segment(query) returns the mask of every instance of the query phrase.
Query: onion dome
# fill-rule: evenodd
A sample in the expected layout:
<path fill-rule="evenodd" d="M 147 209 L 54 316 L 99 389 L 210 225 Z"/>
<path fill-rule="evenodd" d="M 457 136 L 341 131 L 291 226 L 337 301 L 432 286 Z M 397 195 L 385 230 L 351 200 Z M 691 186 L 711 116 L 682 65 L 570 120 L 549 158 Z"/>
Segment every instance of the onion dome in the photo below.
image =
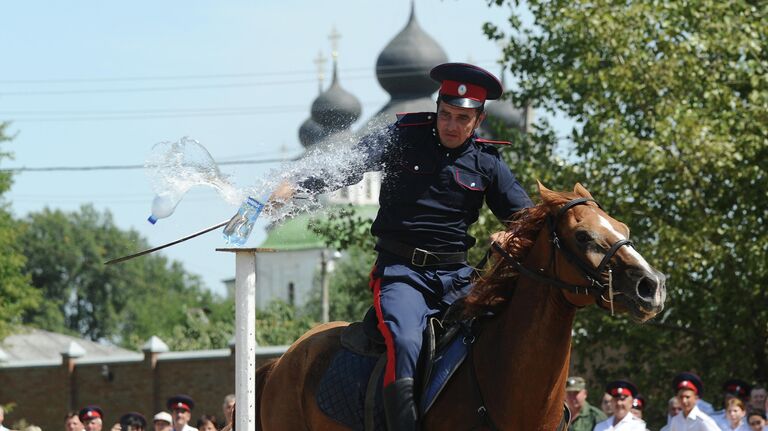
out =
<path fill-rule="evenodd" d="M 484 136 L 492 137 L 495 128 L 500 125 L 507 129 L 516 129 L 525 133 L 526 123 L 526 113 L 524 108 L 518 108 L 514 107 L 510 100 L 499 100 L 486 103 L 485 110 L 487 117 L 481 126 L 479 132 Z"/>
<path fill-rule="evenodd" d="M 425 33 L 416 20 L 413 3 L 412 3 L 409 21 L 403 30 L 393 38 L 379 55 L 376 66 L 377 78 L 380 84 L 394 99 L 398 99 L 429 96 L 439 88 L 439 84 L 430 78 L 429 73 L 434 66 L 447 62 L 448 58 L 445 52 L 432 37 Z"/>
<path fill-rule="evenodd" d="M 323 128 L 323 127 L 311 118 L 309 118 L 299 127 L 299 140 L 304 148 L 308 148 L 320 142 L 328 133 Z"/>
<path fill-rule="evenodd" d="M 311 109 L 312 119 L 325 129 L 326 134 L 334 133 L 348 128 L 359 118 L 362 112 L 362 108 L 358 99 L 353 95 L 342 88 L 338 82 L 337 75 L 336 64 L 334 63 L 333 79 L 330 88 L 319 96 L 313 103 Z"/>
<path fill-rule="evenodd" d="M 485 104 L 486 119 L 481 125 L 478 130 L 478 135 L 485 138 L 492 139 L 497 139 L 501 137 L 496 136 L 496 128 L 500 126 L 506 129 L 516 129 L 522 132 L 527 132 L 527 109 L 515 107 L 510 100 L 501 99 L 490 101 Z M 501 77 L 502 87 L 505 87 L 504 69 L 501 70 Z"/>

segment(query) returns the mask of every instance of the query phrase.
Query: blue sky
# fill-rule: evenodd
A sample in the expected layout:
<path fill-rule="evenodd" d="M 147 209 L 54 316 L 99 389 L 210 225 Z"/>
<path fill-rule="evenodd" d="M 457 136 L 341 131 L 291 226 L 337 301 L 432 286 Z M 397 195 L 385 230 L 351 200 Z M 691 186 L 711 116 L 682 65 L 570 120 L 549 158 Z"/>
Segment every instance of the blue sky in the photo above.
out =
<path fill-rule="evenodd" d="M 410 12 L 410 0 L 240 1 L 155 1 L 107 2 L 74 0 L 65 2 L 34 0 L 4 4 L 0 35 L 4 60 L 0 73 L 0 120 L 13 122 L 8 130 L 17 137 L 0 148 L 14 154 L 15 160 L 1 162 L 0 168 L 22 167 L 143 165 L 153 144 L 188 136 L 201 142 L 217 161 L 270 158 L 297 154 L 301 149 L 296 130 L 307 117 L 318 88 L 315 60 L 319 51 L 330 58 L 329 34 L 334 26 L 341 35 L 338 48 L 341 85 L 361 100 L 363 112 L 360 124 L 387 102 L 388 97 L 375 80 L 374 66 L 379 52 L 405 25 Z M 17 218 L 47 206 L 72 211 L 87 203 L 111 212 L 119 228 L 137 230 L 155 246 L 229 218 L 237 210 L 208 188 L 191 189 L 172 216 L 151 226 L 146 221 L 153 192 L 144 169 L 18 173 L 11 191 L 4 196 Z M 481 26 L 487 20 L 503 26 L 510 12 L 504 8 L 489 8 L 484 0 L 415 0 L 416 14 L 423 29 L 440 43 L 452 61 L 470 61 L 498 73 L 499 48 L 483 36 Z M 216 232 L 165 250 L 166 256 L 182 262 L 189 271 L 200 275 L 212 290 L 222 292 L 221 280 L 234 276 L 234 256 L 213 251 L 225 244 Z M 240 186 L 248 186 L 277 164 L 221 166 Z M 265 236 L 260 225 L 247 245 L 256 247 Z M 330 61 L 326 66 L 326 77 L 330 77 Z"/>

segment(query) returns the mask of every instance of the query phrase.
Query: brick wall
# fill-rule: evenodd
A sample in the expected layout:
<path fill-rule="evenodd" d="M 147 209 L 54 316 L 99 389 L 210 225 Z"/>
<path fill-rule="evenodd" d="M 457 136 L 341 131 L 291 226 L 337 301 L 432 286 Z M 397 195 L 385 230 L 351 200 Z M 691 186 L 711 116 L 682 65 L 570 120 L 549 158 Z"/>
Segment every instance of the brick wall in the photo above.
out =
<path fill-rule="evenodd" d="M 99 405 L 105 412 L 104 427 L 106 431 L 126 412 L 137 411 L 143 414 L 151 424 L 151 417 L 160 410 L 165 410 L 165 403 L 168 397 L 181 393 L 191 396 L 197 402 L 190 421 L 193 426 L 202 414 L 212 414 L 223 421 L 221 406 L 224 396 L 234 392 L 235 382 L 235 357 L 233 351 L 218 350 L 214 351 L 154 353 L 145 352 L 143 360 L 79 361 L 65 356 L 60 364 L 0 367 L 0 406 L 15 402 L 16 408 L 5 416 L 4 425 L 10 427 L 16 422 L 22 419 L 39 426 L 46 431 L 63 429 L 63 417 L 68 410 L 78 410 L 89 403 Z M 257 367 L 269 359 L 280 355 L 281 349 L 269 348 L 257 348 Z"/>

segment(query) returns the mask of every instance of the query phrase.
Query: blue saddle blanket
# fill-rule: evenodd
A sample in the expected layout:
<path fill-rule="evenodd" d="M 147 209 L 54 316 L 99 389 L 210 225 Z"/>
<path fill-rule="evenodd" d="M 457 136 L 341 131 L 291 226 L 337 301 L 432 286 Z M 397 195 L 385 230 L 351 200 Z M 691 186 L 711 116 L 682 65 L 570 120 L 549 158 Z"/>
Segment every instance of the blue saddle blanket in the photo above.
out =
<path fill-rule="evenodd" d="M 356 431 L 365 431 L 365 399 L 369 380 L 378 358 L 360 355 L 343 347 L 334 357 L 322 378 L 316 396 L 318 406 L 326 415 Z M 416 396 L 422 417 L 429 410 L 450 378 L 466 358 L 467 348 L 461 337 L 457 337 L 434 358 L 429 383 L 423 393 Z M 374 431 L 386 431 L 382 398 L 382 389 L 383 373 L 375 379 L 376 384 L 374 410 Z"/>

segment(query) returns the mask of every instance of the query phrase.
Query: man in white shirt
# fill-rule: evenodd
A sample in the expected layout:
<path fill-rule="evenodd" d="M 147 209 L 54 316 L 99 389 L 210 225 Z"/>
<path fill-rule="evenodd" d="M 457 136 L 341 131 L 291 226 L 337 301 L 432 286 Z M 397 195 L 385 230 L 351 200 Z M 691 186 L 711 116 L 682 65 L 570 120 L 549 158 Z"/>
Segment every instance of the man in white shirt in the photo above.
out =
<path fill-rule="evenodd" d="M 670 430 L 672 418 L 682 411 L 682 407 L 679 400 L 678 400 L 677 396 L 673 396 L 673 397 L 669 399 L 668 403 L 667 420 L 667 424 L 663 427 L 662 427 L 660 431 L 668 431 Z"/>
<path fill-rule="evenodd" d="M 173 427 L 174 431 L 198 431 L 198 429 L 193 427 L 188 424 L 191 419 L 191 411 L 194 407 L 195 404 L 193 399 L 189 396 L 179 394 L 181 395 L 176 395 L 168 399 L 167 403 L 167 407 L 171 412 L 173 420 Z"/>
<path fill-rule="evenodd" d="M 612 396 L 613 415 L 604 421 L 599 423 L 595 426 L 594 431 L 645 431 L 646 427 L 645 422 L 634 415 L 630 413 L 634 398 L 638 393 L 636 386 L 631 382 L 624 380 L 617 380 L 608 384 L 605 391 Z"/>
<path fill-rule="evenodd" d="M 697 407 L 697 402 L 703 391 L 703 384 L 698 376 L 692 373 L 685 372 L 677 375 L 673 380 L 673 386 L 682 407 L 682 411 L 673 418 L 670 424 L 670 431 L 718 431 L 720 430 L 714 421 Z"/>
<path fill-rule="evenodd" d="M 103 425 L 103 420 L 104 414 L 101 408 L 94 405 L 90 405 L 85 407 L 80 410 L 78 415 L 80 420 L 83 424 L 85 431 L 102 431 Z"/>

